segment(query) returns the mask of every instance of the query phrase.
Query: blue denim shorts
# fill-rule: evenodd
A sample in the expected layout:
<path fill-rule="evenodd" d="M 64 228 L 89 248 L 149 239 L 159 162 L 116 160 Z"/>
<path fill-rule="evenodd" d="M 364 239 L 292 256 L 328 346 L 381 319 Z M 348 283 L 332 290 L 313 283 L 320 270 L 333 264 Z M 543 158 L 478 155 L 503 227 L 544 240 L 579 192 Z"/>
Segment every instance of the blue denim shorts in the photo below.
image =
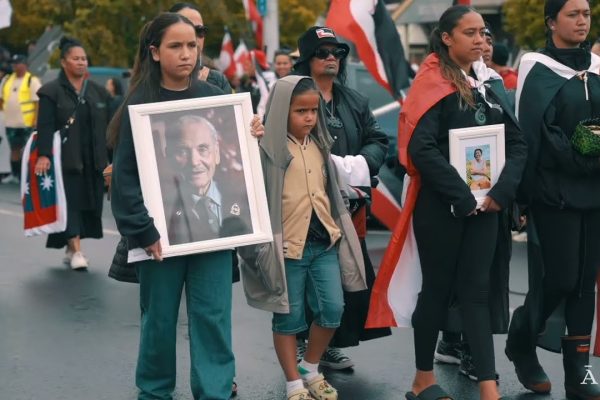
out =
<path fill-rule="evenodd" d="M 285 264 L 287 287 L 290 310 L 289 314 L 273 313 L 272 328 L 273 332 L 292 335 L 308 329 L 305 312 L 305 304 L 308 304 L 314 315 L 314 322 L 318 325 L 325 328 L 335 328 L 339 327 L 344 307 L 344 303 L 340 269 L 336 247 L 329 248 L 329 242 L 307 240 L 303 253 L 302 259 L 298 260 L 290 259 L 285 259 Z"/>

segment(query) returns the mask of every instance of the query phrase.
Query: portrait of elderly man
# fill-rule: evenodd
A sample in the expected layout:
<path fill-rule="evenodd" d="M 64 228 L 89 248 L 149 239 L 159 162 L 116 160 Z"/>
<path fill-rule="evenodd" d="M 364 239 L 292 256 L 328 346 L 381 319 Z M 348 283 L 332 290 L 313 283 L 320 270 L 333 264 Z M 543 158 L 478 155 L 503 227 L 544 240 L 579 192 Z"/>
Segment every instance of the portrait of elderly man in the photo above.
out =
<path fill-rule="evenodd" d="M 171 245 L 208 240 L 251 233 L 252 229 L 247 195 L 245 185 L 239 183 L 239 177 L 227 176 L 227 172 L 221 176 L 220 183 L 214 177 L 221 162 L 220 135 L 214 125 L 206 118 L 194 115 L 185 115 L 165 125 L 166 156 L 171 174 L 161 175 L 161 183 L 169 241 Z"/>

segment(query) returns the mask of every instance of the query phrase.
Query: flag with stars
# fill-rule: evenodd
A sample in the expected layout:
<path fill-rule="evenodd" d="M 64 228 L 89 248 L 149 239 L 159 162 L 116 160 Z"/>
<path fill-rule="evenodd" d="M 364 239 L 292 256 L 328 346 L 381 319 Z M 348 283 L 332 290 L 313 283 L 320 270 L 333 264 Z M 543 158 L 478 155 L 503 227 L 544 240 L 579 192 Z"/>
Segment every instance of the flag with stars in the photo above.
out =
<path fill-rule="evenodd" d="M 21 170 L 21 197 L 24 214 L 24 230 L 25 236 L 30 236 L 60 232 L 66 230 L 66 220 L 67 216 L 66 201 L 62 176 L 61 161 L 61 139 L 60 134 L 57 130 L 54 134 L 53 143 L 53 154 L 50 168 L 45 175 L 39 176 L 35 174 L 35 165 L 38 158 L 37 133 L 35 132 L 30 136 L 23 152 Z"/>

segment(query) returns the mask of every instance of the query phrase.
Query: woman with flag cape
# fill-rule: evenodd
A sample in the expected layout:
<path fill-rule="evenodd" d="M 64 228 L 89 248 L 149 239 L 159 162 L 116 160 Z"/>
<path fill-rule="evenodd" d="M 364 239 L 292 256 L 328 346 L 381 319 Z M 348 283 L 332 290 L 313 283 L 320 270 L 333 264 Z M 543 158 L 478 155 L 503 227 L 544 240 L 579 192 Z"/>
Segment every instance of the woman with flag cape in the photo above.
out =
<path fill-rule="evenodd" d="M 501 79 L 481 61 L 485 27 L 482 16 L 467 6 L 454 6 L 445 11 L 431 37 L 432 52 L 421 66 L 401 113 L 399 128 L 399 157 L 410 177 L 403 209 L 375 283 L 367 326 L 413 325 L 417 370 L 411 391 L 406 396 L 408 400 L 451 399 L 435 382 L 433 371 L 433 355 L 439 330 L 443 328 L 452 294 L 458 298 L 464 333 L 470 346 L 479 381 L 481 399 L 499 399 L 495 378 L 494 354 L 489 305 L 490 272 L 495 253 L 500 211 L 512 205 L 525 163 L 526 145 L 507 100 Z M 505 124 L 506 163 L 497 181 L 479 207 L 469 187 L 449 161 L 449 129 L 473 127 L 493 124 Z"/>
<path fill-rule="evenodd" d="M 600 399 L 600 388 L 596 385 L 581 384 L 588 376 L 590 338 L 594 313 L 596 276 L 600 262 L 600 154 L 577 146 L 572 137 L 592 119 L 600 117 L 600 58 L 590 52 L 589 46 L 585 41 L 590 29 L 590 7 L 587 0 L 546 0 L 544 12 L 548 35 L 546 47 L 540 51 L 527 54 L 521 59 L 517 92 L 517 113 L 528 143 L 529 154 L 520 193 L 527 206 L 529 278 L 529 290 L 524 305 L 514 312 L 507 341 L 506 354 L 514 364 L 519 380 L 528 389 L 542 394 L 551 391 L 551 383 L 537 359 L 536 345 L 559 352 L 562 346 L 566 394 L 569 399 Z"/>

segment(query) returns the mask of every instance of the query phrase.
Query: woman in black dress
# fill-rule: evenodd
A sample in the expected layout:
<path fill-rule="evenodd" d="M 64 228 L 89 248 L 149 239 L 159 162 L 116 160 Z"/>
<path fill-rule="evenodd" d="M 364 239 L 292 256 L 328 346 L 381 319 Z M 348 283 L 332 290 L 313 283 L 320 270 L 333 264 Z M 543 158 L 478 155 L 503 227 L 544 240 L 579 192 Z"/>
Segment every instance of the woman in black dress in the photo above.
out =
<path fill-rule="evenodd" d="M 44 174 L 50 167 L 53 133 L 64 126 L 76 108 L 75 121 L 66 132 L 66 141 L 63 141 L 61 156 L 63 178 L 67 204 L 67 226 L 64 232 L 49 235 L 46 247 L 59 249 L 67 246 L 64 262 L 74 269 L 85 269 L 88 265 L 88 261 L 81 251 L 80 240 L 84 238 L 102 238 L 103 177 L 102 172 L 107 165 L 106 130 L 109 118 L 109 94 L 104 87 L 86 78 L 88 63 L 86 53 L 81 43 L 73 39 L 63 38 L 59 46 L 61 53 L 61 69 L 58 78 L 42 86 L 39 91 L 38 142 L 40 156 L 35 167 L 35 173 Z M 83 101 L 77 101 L 81 95 Z"/>

